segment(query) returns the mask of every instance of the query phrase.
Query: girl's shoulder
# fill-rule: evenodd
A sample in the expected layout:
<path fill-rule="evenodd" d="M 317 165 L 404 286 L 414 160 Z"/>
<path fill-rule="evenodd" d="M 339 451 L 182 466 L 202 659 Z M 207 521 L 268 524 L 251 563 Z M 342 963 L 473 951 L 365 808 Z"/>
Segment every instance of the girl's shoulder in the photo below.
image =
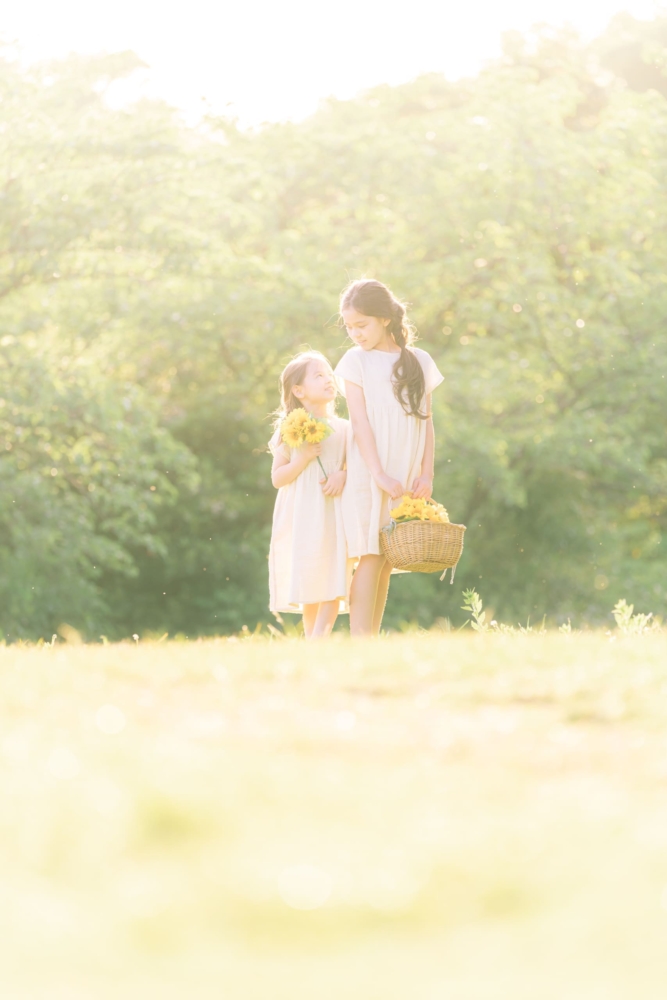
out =
<path fill-rule="evenodd" d="M 332 429 L 334 436 L 342 435 L 345 438 L 349 424 L 348 420 L 337 415 L 333 415 L 328 421 Z"/>
<path fill-rule="evenodd" d="M 279 454 L 285 456 L 289 456 L 289 449 L 282 440 L 280 425 L 276 426 L 273 434 L 268 443 L 268 448 L 271 454 L 275 457 Z"/>
<path fill-rule="evenodd" d="M 350 363 L 354 365 L 360 361 L 364 353 L 364 351 L 359 346 L 353 346 L 346 351 L 339 360 L 334 371 L 337 371 L 341 366 L 344 367 Z"/>
<path fill-rule="evenodd" d="M 425 384 L 425 391 L 427 395 L 432 393 L 434 389 L 444 381 L 444 378 L 431 355 L 426 351 L 421 348 L 413 347 L 412 349 L 424 372 Z"/>
<path fill-rule="evenodd" d="M 364 368 L 362 355 L 364 353 L 361 348 L 355 346 L 349 349 L 339 360 L 334 370 L 334 374 L 338 387 L 339 392 L 344 396 L 346 395 L 346 382 L 350 382 L 363 388 L 365 380 L 364 373 Z"/>
<path fill-rule="evenodd" d="M 424 349 L 419 347 L 413 346 L 411 349 L 415 355 L 420 361 L 422 364 L 427 363 L 434 363 L 431 355 Z"/>

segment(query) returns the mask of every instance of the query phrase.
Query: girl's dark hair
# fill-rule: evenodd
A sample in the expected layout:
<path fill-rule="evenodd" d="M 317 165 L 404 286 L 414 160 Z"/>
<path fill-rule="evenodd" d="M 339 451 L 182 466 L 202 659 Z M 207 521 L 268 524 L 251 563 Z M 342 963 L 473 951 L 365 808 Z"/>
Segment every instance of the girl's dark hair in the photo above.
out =
<path fill-rule="evenodd" d="M 366 316 L 389 319 L 388 331 L 393 337 L 400 350 L 400 355 L 393 367 L 392 378 L 395 396 L 406 413 L 421 419 L 427 419 L 428 414 L 422 412 L 425 394 L 425 381 L 422 368 L 412 348 L 415 337 L 414 329 L 407 320 L 405 307 L 382 282 L 371 279 L 363 279 L 352 282 L 341 294 L 340 311 L 351 308 Z"/>

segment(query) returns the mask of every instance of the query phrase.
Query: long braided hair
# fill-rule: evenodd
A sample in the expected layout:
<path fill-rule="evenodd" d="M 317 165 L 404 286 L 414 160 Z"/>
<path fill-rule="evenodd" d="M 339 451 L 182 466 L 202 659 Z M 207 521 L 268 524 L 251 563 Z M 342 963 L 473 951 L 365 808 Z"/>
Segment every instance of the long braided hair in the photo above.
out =
<path fill-rule="evenodd" d="M 400 355 L 392 369 L 392 377 L 394 393 L 406 414 L 427 420 L 428 414 L 421 411 L 425 401 L 425 381 L 422 368 L 412 348 L 415 337 L 414 329 L 407 320 L 405 306 L 397 299 L 386 285 L 374 279 L 363 279 L 352 282 L 341 294 L 340 311 L 351 308 L 366 316 L 389 319 L 388 331 L 400 349 Z"/>

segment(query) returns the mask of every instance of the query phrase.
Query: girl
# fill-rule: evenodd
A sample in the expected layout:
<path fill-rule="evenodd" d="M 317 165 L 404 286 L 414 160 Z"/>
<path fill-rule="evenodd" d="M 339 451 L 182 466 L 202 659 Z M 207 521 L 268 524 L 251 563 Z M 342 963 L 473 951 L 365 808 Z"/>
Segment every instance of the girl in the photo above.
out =
<path fill-rule="evenodd" d="M 381 553 L 379 530 L 390 521 L 390 503 L 408 491 L 414 497 L 431 498 L 434 469 L 434 432 L 431 414 L 431 393 L 444 380 L 428 353 L 412 346 L 415 333 L 406 320 L 405 308 L 384 284 L 372 279 L 352 282 L 341 295 L 340 313 L 348 334 L 357 346 L 347 351 L 335 370 L 348 404 L 353 436 L 348 451 L 348 477 L 342 505 L 349 558 L 360 559 L 352 582 L 350 602 L 350 628 L 353 635 L 379 635 L 392 569 Z"/>
<path fill-rule="evenodd" d="M 272 481 L 278 492 L 275 508 L 269 558 L 270 610 L 274 613 L 302 613 L 305 634 L 308 639 L 329 635 L 340 609 L 346 612 L 349 581 L 340 497 L 347 476 L 344 470 L 348 421 L 334 415 L 334 403 L 337 393 L 335 378 L 329 362 L 318 351 L 298 354 L 287 366 L 281 376 L 281 407 L 277 414 L 275 432 L 269 444 L 273 456 Z M 285 417 L 297 407 L 302 407 L 316 417 L 327 420 L 334 432 L 320 444 L 304 444 L 297 449 L 290 449 L 282 442 L 280 426 Z M 322 474 L 318 457 L 326 473 Z"/>

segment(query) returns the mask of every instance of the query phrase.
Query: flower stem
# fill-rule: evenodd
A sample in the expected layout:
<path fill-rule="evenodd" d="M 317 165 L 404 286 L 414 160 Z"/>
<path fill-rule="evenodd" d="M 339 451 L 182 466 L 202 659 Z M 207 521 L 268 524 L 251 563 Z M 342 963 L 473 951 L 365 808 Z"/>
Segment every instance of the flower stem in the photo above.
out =
<path fill-rule="evenodd" d="M 317 460 L 323 473 L 325 477 L 325 480 L 328 480 L 328 477 L 325 471 L 319 456 L 317 456 Z"/>

